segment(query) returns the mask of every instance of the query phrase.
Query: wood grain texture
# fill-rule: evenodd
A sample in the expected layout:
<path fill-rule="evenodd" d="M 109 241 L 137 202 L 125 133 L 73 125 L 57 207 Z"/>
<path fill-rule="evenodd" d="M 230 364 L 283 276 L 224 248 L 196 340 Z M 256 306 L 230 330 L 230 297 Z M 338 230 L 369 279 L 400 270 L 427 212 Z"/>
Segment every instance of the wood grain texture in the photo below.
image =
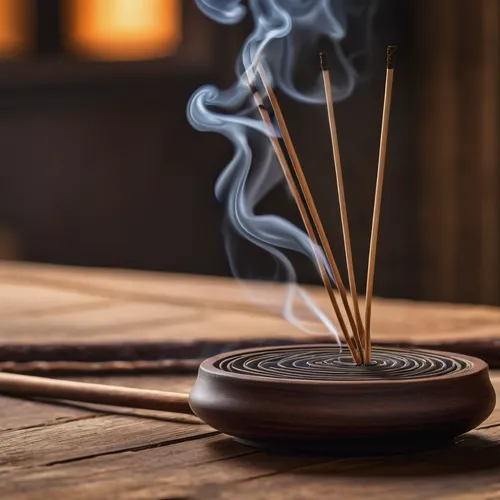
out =
<path fill-rule="evenodd" d="M 482 55 L 482 62 L 481 82 L 477 84 L 481 89 L 480 93 L 482 97 L 479 111 L 478 156 L 480 172 L 481 234 L 481 256 L 480 260 L 481 288 L 481 301 L 484 303 L 499 304 L 499 246 L 498 217 L 499 209 L 498 198 L 499 190 L 498 153 L 499 152 L 497 138 L 499 122 L 499 102 L 497 89 L 500 79 L 500 66 L 499 37 L 500 11 L 498 2 L 494 0 L 481 0 L 481 46 L 477 52 Z"/>
<path fill-rule="evenodd" d="M 168 361 L 156 367 L 164 369 L 195 369 L 199 360 L 224 351 L 256 345 L 314 341 L 319 340 L 301 332 L 282 319 L 279 308 L 284 292 L 283 287 L 269 283 L 251 283 L 251 292 L 264 294 L 267 304 L 276 304 L 273 312 L 249 301 L 247 291 L 231 279 L 116 270 L 82 269 L 14 263 L 0 263 L 0 303 L 7 305 L 0 308 L 0 368 L 14 369 L 8 362 L 16 362 L 19 371 L 50 370 L 53 362 L 61 371 L 90 369 L 129 370 L 137 366 L 112 364 L 116 361 Z M 376 343 L 404 344 L 455 351 L 485 358 L 493 366 L 500 366 L 500 308 L 416 302 L 401 300 L 374 299 L 372 324 L 373 338 Z M 307 287 L 310 293 L 325 310 L 329 310 L 328 298 L 321 288 Z M 179 359 L 196 362 L 184 366 Z M 49 363 L 33 365 L 34 361 L 49 361 Z M 309 324 L 320 332 L 321 325 Z M 365 303 L 361 297 L 361 309 Z"/>
<path fill-rule="evenodd" d="M 18 295 L 17 302 L 25 308 L 26 304 L 45 296 L 49 292 L 63 294 L 78 294 L 81 298 L 103 299 L 113 304 L 129 305 L 134 302 L 150 305 L 180 306 L 204 314 L 194 320 L 210 324 L 215 317 L 219 318 L 219 311 L 232 312 L 233 326 L 239 320 L 259 317 L 270 326 L 288 334 L 293 331 L 285 321 L 267 309 L 250 301 L 247 291 L 264 294 L 272 300 L 267 302 L 280 304 L 279 300 L 285 295 L 283 287 L 270 283 L 254 282 L 244 288 L 232 279 L 202 276 L 181 275 L 106 269 L 87 269 L 8 262 L 2 262 L 0 266 L 0 278 L 6 286 L 3 293 L 0 288 L 0 298 L 7 297 L 11 293 L 10 286 L 24 286 L 23 293 Z M 482 335 L 485 326 L 496 332 L 492 327 L 500 318 L 500 309 L 493 307 L 444 304 L 384 299 L 377 298 L 374 304 L 374 336 L 381 339 L 386 335 L 394 336 L 399 331 L 399 337 L 404 338 L 402 327 L 411 335 L 425 335 L 425 329 L 433 328 L 432 337 L 449 337 L 466 330 L 477 329 Z M 329 300 L 321 287 L 305 287 L 321 305 L 327 306 Z M 229 337 L 238 332 L 223 330 L 219 335 Z M 25 298 L 28 291 L 33 293 L 33 297 Z M 194 334 L 182 330 L 181 335 Z M 107 325 L 98 325 L 104 331 Z"/>
<path fill-rule="evenodd" d="M 95 414 L 95 412 L 80 407 L 50 403 L 43 403 L 35 401 L 13 398 L 5 396 L 0 396 L 0 431 L 13 430 L 58 424 L 68 421 L 86 418 Z"/>
<path fill-rule="evenodd" d="M 243 481 L 289 470 L 302 465 L 318 463 L 321 459 L 309 459 L 302 457 L 280 457 L 279 461 L 273 454 L 257 453 L 247 447 L 221 436 L 214 436 L 200 440 L 178 443 L 147 449 L 133 453 L 123 453 L 92 458 L 71 463 L 58 464 L 48 467 L 24 469 L 3 475 L 0 490 L 11 499 L 28 498 L 38 498 L 40 485 L 44 484 L 44 492 L 51 498 L 62 498 L 70 492 L 73 499 L 98 498 L 154 499 L 165 498 L 190 498 L 192 493 L 199 488 Z"/>
<path fill-rule="evenodd" d="M 100 405 L 94 405 L 82 403 L 58 401 L 37 401 L 4 396 L 0 396 L 0 431 L 25 429 L 35 427 L 44 427 L 87 418 L 108 413 L 127 415 L 138 415 L 153 418 L 167 418 L 172 421 L 199 423 L 198 419 L 185 416 L 172 415 L 159 412 L 142 410 L 111 408 Z M 71 380 L 131 387 L 141 389 L 164 390 L 183 393 L 189 393 L 194 382 L 194 376 L 149 376 L 145 375 L 140 377 L 134 376 L 97 376 L 73 377 Z"/>
<path fill-rule="evenodd" d="M 425 497 L 462 499 L 493 498 L 500 485 L 500 410 L 496 410 L 480 427 L 451 448 L 396 458 L 331 460 L 258 452 L 217 433 L 194 418 L 85 404 L 53 404 L 0 397 L 0 497 L 12 499 L 63 498 L 143 499 L 160 498 L 266 498 L 308 499 L 321 495 L 331 498 L 365 498 L 367 490 L 374 499 L 398 498 L 413 499 Z M 211 355 L 210 338 L 218 348 L 234 349 L 243 341 L 262 342 L 269 338 L 310 342 L 312 338 L 292 329 L 284 320 L 247 301 L 244 291 L 230 279 L 173 275 L 4 263 L 0 265 L 0 326 L 1 356 L 8 356 L 7 348 L 23 346 L 33 350 L 48 347 L 52 355 L 56 346 L 72 346 L 74 355 L 87 364 L 87 356 L 121 346 L 123 355 L 131 345 L 151 346 L 150 354 L 166 343 L 184 346 L 184 352 Z M 375 299 L 373 323 L 374 339 L 381 342 L 406 341 L 437 346 L 475 342 L 491 353 L 500 336 L 500 311 L 495 308 L 418 303 Z M 80 380 L 170 391 L 188 392 L 194 380 L 192 376 L 154 375 L 96 376 L 72 378 Z M 257 288 L 279 299 L 283 289 L 269 284 L 255 284 Z M 319 303 L 326 307 L 329 301 L 320 289 L 308 288 Z M 496 391 L 500 390 L 500 375 L 491 374 Z"/>
<path fill-rule="evenodd" d="M 334 460 L 323 458 L 278 455 L 254 450 L 216 432 L 196 419 L 168 414 L 114 408 L 85 404 L 53 404 L 0 397 L 0 498 L 16 500 L 49 499 L 217 499 L 221 498 L 276 499 L 348 498 L 399 499 L 442 498 L 469 500 L 495 497 L 500 487 L 500 416 L 498 407 L 479 429 L 461 438 L 456 445 L 431 452 L 396 457 Z M 0 340 L 6 347 L 15 345 L 34 346 L 56 346 L 61 340 L 76 347 L 96 346 L 101 354 L 107 346 L 143 342 L 158 350 L 158 340 L 173 339 L 189 347 L 199 343 L 200 354 L 210 352 L 207 338 L 219 339 L 219 345 L 232 349 L 243 339 L 283 338 L 311 342 L 311 338 L 291 329 L 279 316 L 267 313 L 247 301 L 244 291 L 231 280 L 202 277 L 167 276 L 160 274 L 2 263 L 0 267 Z M 499 338 L 500 312 L 494 308 L 379 300 L 374 301 L 373 334 L 377 341 L 408 340 L 436 345 L 485 340 L 491 352 Z M 97 375 L 72 377 L 76 380 L 188 393 L 194 381 L 194 376 L 154 375 Z M 320 290 L 309 289 L 324 306 L 328 299 Z M 500 392 L 500 374 L 491 372 L 495 391 Z M 258 286 L 279 296 L 280 289 L 267 284 Z"/>
<path fill-rule="evenodd" d="M 16 436 L 16 446 L 13 459 L 17 464 L 1 471 L 0 495 L 13 500 L 58 499 L 71 498 L 76 500 L 93 498 L 112 499 L 172 499 L 177 498 L 202 499 L 313 499 L 321 495 L 327 498 L 365 498 L 368 490 L 372 499 L 402 498 L 408 500 L 427 498 L 465 499 L 494 498 L 500 486 L 500 413 L 496 412 L 479 429 L 461 438 L 454 446 L 430 452 L 393 457 L 356 459 L 329 459 L 314 457 L 288 456 L 256 451 L 221 435 L 174 439 L 170 437 L 153 445 L 147 425 L 138 425 L 131 439 L 125 437 L 130 425 L 118 425 L 113 433 L 111 426 L 113 416 L 106 416 L 107 422 L 103 440 L 99 433 L 73 433 L 64 438 L 59 451 L 54 442 L 45 439 L 44 432 L 55 432 L 39 427 L 38 447 L 34 447 L 33 434 L 25 442 L 21 437 L 25 431 L 8 434 L 11 439 Z M 500 377 L 494 374 L 493 380 L 496 390 L 500 391 Z M 75 451 L 81 438 L 84 445 L 83 453 Z M 143 446 L 127 452 L 127 446 L 135 446 L 139 440 Z M 92 456 L 85 456 L 93 441 Z M 172 431 L 183 428 L 184 424 L 170 427 Z M 48 447 L 46 455 L 42 444 Z"/>
<path fill-rule="evenodd" d="M 3 431 L 0 446 L 0 472 L 15 466 L 28 465 L 49 465 L 60 462 L 73 461 L 104 454 L 109 454 L 163 445 L 168 442 L 175 442 L 203 435 L 213 434 L 215 432 L 207 426 L 194 423 L 190 424 L 171 423 L 167 419 L 137 418 L 133 416 L 96 415 L 91 418 L 81 419 L 44 427 L 39 427 L 13 431 Z"/>
<path fill-rule="evenodd" d="M 242 484 L 235 484 L 212 487 L 201 487 L 189 498 L 204 499 L 226 499 L 259 500 L 312 499 L 320 497 L 338 499 L 350 498 L 355 499 L 369 498 L 376 499 L 392 499 L 419 500 L 423 498 L 432 498 L 462 500 L 496 499 L 500 488 L 499 469 L 498 468 L 500 431 L 496 428 L 480 434 L 471 434 L 454 447 L 453 454 L 450 450 L 382 460 L 341 460 L 295 468 L 286 472 L 246 481 Z"/>
<path fill-rule="evenodd" d="M 414 21 L 420 35 L 414 38 L 419 69 L 418 73 L 419 131 L 421 145 L 419 156 L 420 198 L 419 196 L 421 271 L 420 276 L 421 298 L 460 302 L 471 301 L 499 305 L 499 271 L 499 218 L 498 201 L 500 157 L 497 138 L 499 131 L 499 108 L 498 93 L 499 71 L 498 37 L 500 22 L 500 11 L 495 0 L 483 0 L 473 3 L 466 0 L 425 0 L 415 3 Z"/>

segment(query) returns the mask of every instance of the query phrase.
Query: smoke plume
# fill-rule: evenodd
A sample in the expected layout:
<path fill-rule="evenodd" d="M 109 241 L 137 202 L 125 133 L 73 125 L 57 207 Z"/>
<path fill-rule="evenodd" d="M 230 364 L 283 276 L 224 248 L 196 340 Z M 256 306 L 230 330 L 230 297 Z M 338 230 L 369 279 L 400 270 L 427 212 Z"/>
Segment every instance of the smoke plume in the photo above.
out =
<path fill-rule="evenodd" d="M 252 243 L 269 254 L 274 259 L 276 272 L 273 277 L 287 282 L 285 294 L 278 303 L 271 300 L 276 297 L 251 296 L 265 307 L 277 309 L 289 321 L 302 330 L 311 333 L 323 333 L 306 326 L 305 321 L 312 318 L 320 321 L 340 342 L 337 330 L 330 319 L 298 284 L 295 269 L 285 252 L 292 251 L 306 255 L 315 264 L 318 251 L 326 263 L 320 249 L 314 247 L 306 233 L 288 220 L 273 214 L 256 214 L 256 206 L 284 180 L 268 139 L 268 130 L 255 112 L 244 74 L 258 57 L 265 65 L 274 86 L 296 101 L 309 104 L 320 104 L 324 102 L 324 93 L 319 66 L 316 80 L 300 87 L 296 82 L 297 67 L 301 58 L 317 59 L 318 43 L 327 41 L 335 67 L 332 89 L 333 100 L 340 101 L 351 95 L 359 77 L 354 61 L 362 47 L 357 47 L 347 54 L 343 45 L 350 22 L 370 24 L 375 7 L 372 0 L 248 0 L 248 6 L 239 0 L 196 0 L 198 7 L 214 21 L 225 24 L 237 24 L 249 13 L 253 19 L 254 27 L 241 49 L 236 65 L 236 82 L 231 88 L 222 90 L 210 85 L 199 88 L 190 99 L 187 111 L 189 121 L 198 131 L 221 133 L 230 140 L 234 149 L 232 159 L 220 174 L 215 187 L 215 196 L 225 208 L 223 231 L 226 250 L 233 275 L 243 279 L 243 272 L 237 258 L 237 243 L 242 239 Z M 297 302 L 302 302 L 301 310 L 307 311 L 307 317 L 298 313 Z"/>

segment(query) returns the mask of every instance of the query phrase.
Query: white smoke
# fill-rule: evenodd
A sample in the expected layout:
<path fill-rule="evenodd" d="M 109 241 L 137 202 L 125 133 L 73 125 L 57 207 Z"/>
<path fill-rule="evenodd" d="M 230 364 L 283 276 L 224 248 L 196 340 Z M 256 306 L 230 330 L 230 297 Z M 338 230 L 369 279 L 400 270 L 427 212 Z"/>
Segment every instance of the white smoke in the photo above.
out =
<path fill-rule="evenodd" d="M 336 69 L 332 85 L 332 97 L 337 101 L 347 98 L 354 89 L 358 76 L 351 61 L 354 54 L 346 56 L 340 43 L 345 38 L 348 26 L 347 7 L 355 11 L 355 15 L 369 18 L 375 9 L 372 0 L 364 1 L 365 9 L 356 0 L 249 0 L 247 8 L 241 0 L 196 0 L 198 7 L 208 16 L 219 23 L 234 24 L 240 22 L 250 11 L 254 22 L 254 28 L 242 47 L 236 66 L 237 80 L 233 87 L 223 91 L 208 85 L 197 90 L 189 101 L 187 113 L 191 125 L 201 131 L 221 133 L 233 143 L 234 151 L 232 159 L 220 175 L 215 186 L 216 197 L 225 207 L 224 239 L 231 269 L 235 277 L 242 277 L 236 262 L 236 242 L 239 237 L 247 240 L 269 253 L 276 262 L 276 277 L 282 276 L 288 284 L 285 296 L 279 304 L 271 302 L 272 297 L 251 297 L 269 308 L 278 308 L 286 319 L 302 330 L 311 333 L 323 333 L 306 327 L 295 306 L 298 299 L 311 316 L 322 323 L 340 341 L 336 328 L 305 291 L 298 286 L 295 270 L 284 250 L 300 252 L 316 262 L 315 254 L 319 251 L 327 267 L 322 251 L 313 246 L 307 234 L 289 221 L 277 215 L 256 215 L 255 207 L 283 178 L 267 137 L 268 129 L 256 115 L 244 75 L 257 58 L 265 64 L 274 86 L 297 101 L 312 104 L 324 103 L 324 92 L 319 67 L 316 81 L 312 82 L 307 89 L 299 89 L 295 82 L 296 65 L 302 53 L 316 59 L 318 40 L 329 40 Z"/>

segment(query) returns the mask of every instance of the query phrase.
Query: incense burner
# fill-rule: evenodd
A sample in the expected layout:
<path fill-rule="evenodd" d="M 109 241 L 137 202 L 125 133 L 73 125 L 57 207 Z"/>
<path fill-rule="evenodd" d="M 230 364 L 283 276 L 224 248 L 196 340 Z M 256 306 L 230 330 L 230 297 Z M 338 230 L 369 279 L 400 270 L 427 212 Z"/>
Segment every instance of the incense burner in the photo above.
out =
<path fill-rule="evenodd" d="M 373 347 L 371 366 L 356 366 L 349 351 L 330 344 L 309 345 L 241 350 L 212 357 L 201 364 L 195 385 L 190 395 L 190 405 L 196 415 L 215 428 L 247 444 L 264 448 L 348 454 L 384 453 L 413 450 L 441 445 L 476 427 L 490 415 L 495 405 L 495 393 L 490 381 L 486 363 L 474 357 L 442 352 Z"/>

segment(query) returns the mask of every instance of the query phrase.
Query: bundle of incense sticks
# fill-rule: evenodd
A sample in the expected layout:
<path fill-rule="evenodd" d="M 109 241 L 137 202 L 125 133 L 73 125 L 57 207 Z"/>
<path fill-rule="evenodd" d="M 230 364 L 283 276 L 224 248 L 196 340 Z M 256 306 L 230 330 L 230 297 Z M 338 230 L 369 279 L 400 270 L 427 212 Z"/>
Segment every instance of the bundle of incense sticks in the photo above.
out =
<path fill-rule="evenodd" d="M 387 50 L 387 67 L 377 176 L 369 251 L 364 323 L 361 316 L 356 286 L 341 162 L 331 87 L 330 74 L 326 53 L 320 53 L 320 66 L 323 78 L 339 203 L 350 296 L 350 301 L 320 217 L 290 135 L 282 112 L 266 71 L 260 63 L 255 64 L 247 74 L 249 81 L 249 86 L 261 117 L 269 129 L 269 138 L 299 211 L 306 230 L 313 245 L 323 249 L 329 269 L 317 253 L 317 267 L 333 308 L 345 341 L 354 359 L 357 364 L 369 364 L 371 360 L 371 311 L 379 224 L 385 165 L 394 68 L 394 58 L 397 47 L 389 46 Z M 259 76 L 270 104 L 266 105 L 256 85 Z M 272 114 L 276 119 L 279 135 L 273 123 Z M 341 299 L 339 304 L 334 287 L 338 290 Z M 278 138 L 281 134 L 282 142 Z"/>

